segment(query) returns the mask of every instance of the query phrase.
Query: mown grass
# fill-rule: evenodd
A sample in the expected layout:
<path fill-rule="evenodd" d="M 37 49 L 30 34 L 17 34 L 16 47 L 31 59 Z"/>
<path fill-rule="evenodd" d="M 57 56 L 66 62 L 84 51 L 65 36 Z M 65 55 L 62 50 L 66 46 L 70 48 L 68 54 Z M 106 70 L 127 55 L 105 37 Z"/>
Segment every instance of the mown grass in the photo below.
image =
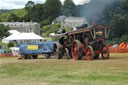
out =
<path fill-rule="evenodd" d="M 102 59 L 90 61 L 83 60 L 77 61 L 70 59 L 72 60 L 65 60 L 47 59 L 27 60 L 18 60 L 15 58 L 0 58 L 0 85 L 11 85 L 9 84 L 16 85 L 128 85 L 128 54 L 111 54 L 111 58 L 108 60 L 102 60 Z"/>

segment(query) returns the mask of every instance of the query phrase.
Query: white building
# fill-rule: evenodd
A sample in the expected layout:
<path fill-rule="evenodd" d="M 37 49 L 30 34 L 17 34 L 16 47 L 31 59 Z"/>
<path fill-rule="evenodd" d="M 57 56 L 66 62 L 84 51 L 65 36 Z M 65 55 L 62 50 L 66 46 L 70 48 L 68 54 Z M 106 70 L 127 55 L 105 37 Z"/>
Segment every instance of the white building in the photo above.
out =
<path fill-rule="evenodd" d="M 71 17 L 59 16 L 57 19 L 52 22 L 52 24 L 59 23 L 61 23 L 61 27 L 64 28 L 73 28 L 79 26 L 83 24 L 88 24 L 88 23 L 85 17 Z"/>
<path fill-rule="evenodd" d="M 35 22 L 0 22 L 0 24 L 5 24 L 3 25 L 8 26 L 12 29 L 10 30 L 16 30 L 22 33 L 23 32 L 24 32 L 28 33 L 33 32 L 39 35 L 40 35 L 40 24 L 39 24 Z"/>

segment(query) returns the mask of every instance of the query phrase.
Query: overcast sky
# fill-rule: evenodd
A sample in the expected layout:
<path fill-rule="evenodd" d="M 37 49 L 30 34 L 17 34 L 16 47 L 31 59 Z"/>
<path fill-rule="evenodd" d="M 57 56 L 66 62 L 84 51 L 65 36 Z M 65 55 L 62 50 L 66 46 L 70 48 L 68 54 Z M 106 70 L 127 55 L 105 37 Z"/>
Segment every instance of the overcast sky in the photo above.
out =
<path fill-rule="evenodd" d="M 13 9 L 24 8 L 25 5 L 29 0 L 0 0 L 0 9 Z M 80 4 L 87 3 L 91 0 L 73 0 L 75 4 Z M 46 1 L 44 0 L 32 0 L 30 1 L 34 1 L 36 3 L 43 3 Z M 61 0 L 63 4 L 63 2 L 65 0 Z"/>

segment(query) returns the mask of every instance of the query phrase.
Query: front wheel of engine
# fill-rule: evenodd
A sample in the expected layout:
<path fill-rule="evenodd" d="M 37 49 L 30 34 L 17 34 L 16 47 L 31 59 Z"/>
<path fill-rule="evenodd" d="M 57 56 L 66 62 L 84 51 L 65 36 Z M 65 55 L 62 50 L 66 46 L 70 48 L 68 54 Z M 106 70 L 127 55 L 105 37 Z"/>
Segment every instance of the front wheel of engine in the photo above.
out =
<path fill-rule="evenodd" d="M 92 46 L 87 46 L 86 49 L 86 53 L 85 54 L 86 58 L 88 61 L 93 60 L 94 56 L 94 52 Z"/>
<path fill-rule="evenodd" d="M 109 59 L 109 50 L 107 46 L 105 45 L 103 45 L 101 49 L 101 55 L 103 59 Z"/>
<path fill-rule="evenodd" d="M 81 43 L 79 40 L 74 40 L 72 44 L 72 55 L 73 59 L 78 60 L 79 60 L 83 57 L 82 56 Z"/>

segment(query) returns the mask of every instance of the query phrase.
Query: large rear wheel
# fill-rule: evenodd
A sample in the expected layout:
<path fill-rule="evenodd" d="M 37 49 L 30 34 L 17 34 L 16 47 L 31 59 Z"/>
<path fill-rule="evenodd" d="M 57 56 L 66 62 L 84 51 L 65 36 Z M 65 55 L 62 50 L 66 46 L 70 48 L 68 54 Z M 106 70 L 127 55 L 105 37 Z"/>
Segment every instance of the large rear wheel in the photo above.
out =
<path fill-rule="evenodd" d="M 80 44 L 81 46 L 81 42 L 77 40 L 75 40 L 74 42 L 73 40 L 72 47 L 72 57 L 76 60 L 80 60 L 82 57 L 82 52 Z"/>
<path fill-rule="evenodd" d="M 101 55 L 103 59 L 108 59 L 109 57 L 109 50 L 107 46 L 105 45 L 103 45 L 101 49 Z"/>
<path fill-rule="evenodd" d="M 59 48 L 59 50 L 57 54 L 58 57 L 56 58 L 61 59 L 63 58 L 63 48 L 61 48 L 63 47 Z"/>
<path fill-rule="evenodd" d="M 89 61 L 93 59 L 94 57 L 94 52 L 92 46 L 88 46 L 86 47 L 86 51 L 85 55 L 87 60 Z"/>

